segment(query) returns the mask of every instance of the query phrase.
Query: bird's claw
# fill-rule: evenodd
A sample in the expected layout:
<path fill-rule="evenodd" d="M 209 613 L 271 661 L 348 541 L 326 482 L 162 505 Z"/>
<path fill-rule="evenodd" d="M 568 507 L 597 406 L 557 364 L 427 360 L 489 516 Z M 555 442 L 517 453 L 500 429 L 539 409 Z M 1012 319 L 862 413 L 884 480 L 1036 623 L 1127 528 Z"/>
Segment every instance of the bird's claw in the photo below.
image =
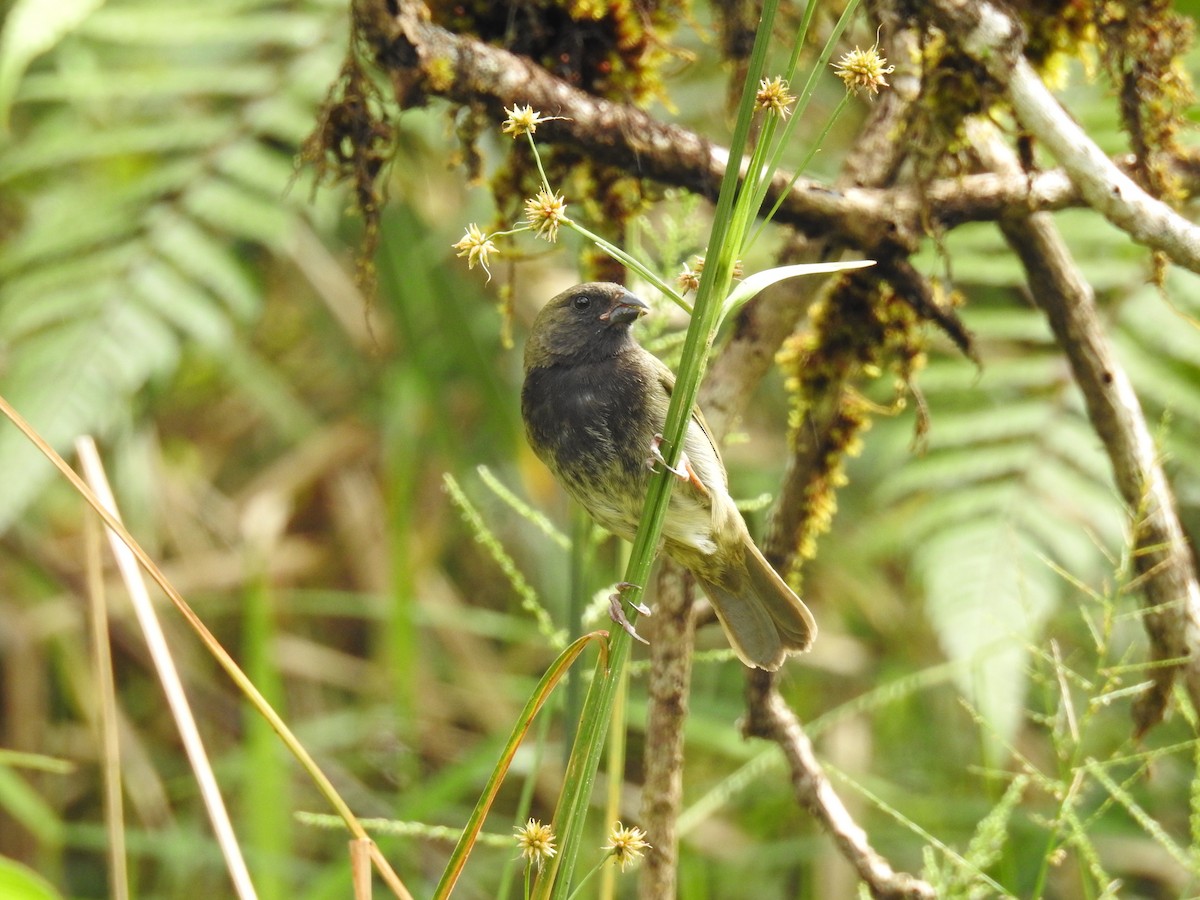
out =
<path fill-rule="evenodd" d="M 622 581 L 615 585 L 617 594 L 613 596 L 620 597 L 627 591 L 632 590 L 640 590 L 639 586 L 631 582 L 626 582 Z M 632 600 L 628 602 L 640 615 L 649 616 L 653 613 L 649 607 L 639 601 Z"/>
<path fill-rule="evenodd" d="M 663 442 L 663 437 L 662 433 L 656 433 L 651 440 L 650 457 L 645 461 L 649 469 L 653 470 L 656 464 L 661 464 L 665 470 L 672 473 L 682 480 L 687 481 L 691 480 L 687 458 L 685 453 L 681 453 L 678 467 L 673 467 L 669 465 L 661 451 L 661 446 Z"/>
<path fill-rule="evenodd" d="M 621 626 L 624 631 L 634 639 L 644 644 L 650 644 L 636 630 L 624 613 L 624 611 L 619 590 L 610 596 L 609 615 L 613 622 Z"/>
<path fill-rule="evenodd" d="M 651 455 L 646 461 L 648 467 L 653 471 L 657 463 L 661 463 L 664 468 L 681 480 L 692 485 L 702 494 L 707 495 L 708 490 L 693 469 L 685 451 L 681 450 L 678 462 L 678 467 L 673 467 L 668 464 L 660 449 L 663 441 L 663 434 L 655 434 L 651 442 Z"/>

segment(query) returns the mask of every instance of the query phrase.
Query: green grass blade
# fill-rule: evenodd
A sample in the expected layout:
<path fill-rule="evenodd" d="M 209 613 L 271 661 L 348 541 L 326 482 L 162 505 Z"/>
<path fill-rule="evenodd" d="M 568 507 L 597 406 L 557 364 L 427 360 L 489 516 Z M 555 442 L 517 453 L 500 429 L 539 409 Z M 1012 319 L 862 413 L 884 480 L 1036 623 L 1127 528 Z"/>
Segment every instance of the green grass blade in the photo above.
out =
<path fill-rule="evenodd" d="M 455 848 L 434 894 L 435 900 L 442 900 L 449 896 L 463 869 L 520 743 L 535 717 L 558 682 L 591 641 L 602 639 L 603 632 L 593 632 L 576 640 L 563 651 L 542 678 L 523 710 L 478 802 Z M 604 665 L 606 661 L 602 653 L 600 664 Z"/>

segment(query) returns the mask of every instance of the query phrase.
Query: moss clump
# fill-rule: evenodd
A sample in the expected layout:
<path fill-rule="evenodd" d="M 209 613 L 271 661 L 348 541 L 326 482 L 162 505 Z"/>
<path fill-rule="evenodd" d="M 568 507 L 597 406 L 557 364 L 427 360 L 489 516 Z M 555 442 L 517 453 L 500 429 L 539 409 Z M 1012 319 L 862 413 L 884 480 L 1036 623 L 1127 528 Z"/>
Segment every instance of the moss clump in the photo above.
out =
<path fill-rule="evenodd" d="M 808 462 L 795 550 L 801 560 L 815 556 L 817 538 L 828 530 L 837 507 L 836 490 L 847 483 L 844 460 L 859 453 L 862 435 L 870 426 L 872 413 L 888 411 L 865 398 L 859 386 L 890 373 L 897 383 L 892 409 L 903 409 L 906 390 L 914 374 L 924 365 L 924 351 L 917 327 L 919 319 L 912 309 L 885 281 L 861 275 L 846 276 L 811 312 L 811 328 L 791 338 L 777 355 L 792 402 L 789 420 L 792 449 Z"/>

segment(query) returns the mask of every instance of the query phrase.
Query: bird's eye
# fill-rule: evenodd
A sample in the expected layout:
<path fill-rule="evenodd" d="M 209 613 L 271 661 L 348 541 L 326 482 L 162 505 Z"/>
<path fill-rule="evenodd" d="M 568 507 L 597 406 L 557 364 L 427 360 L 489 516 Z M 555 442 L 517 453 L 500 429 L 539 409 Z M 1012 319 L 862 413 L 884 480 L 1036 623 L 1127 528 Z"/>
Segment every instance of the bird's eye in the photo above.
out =
<path fill-rule="evenodd" d="M 580 311 L 588 309 L 592 302 L 591 296 L 581 295 L 573 299 L 572 304 L 575 309 Z"/>

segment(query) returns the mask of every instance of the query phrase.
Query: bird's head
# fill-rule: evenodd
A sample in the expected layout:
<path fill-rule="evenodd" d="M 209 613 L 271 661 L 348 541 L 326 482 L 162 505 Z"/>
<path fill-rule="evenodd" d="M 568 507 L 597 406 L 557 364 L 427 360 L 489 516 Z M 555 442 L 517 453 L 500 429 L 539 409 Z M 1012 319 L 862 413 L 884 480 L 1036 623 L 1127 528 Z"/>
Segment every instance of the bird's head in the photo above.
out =
<path fill-rule="evenodd" d="M 615 355 L 631 343 L 630 325 L 649 310 L 646 303 L 621 286 L 613 283 L 598 282 L 577 285 L 552 298 L 535 318 L 525 350 L 525 370 L 539 367 L 601 360 Z"/>

